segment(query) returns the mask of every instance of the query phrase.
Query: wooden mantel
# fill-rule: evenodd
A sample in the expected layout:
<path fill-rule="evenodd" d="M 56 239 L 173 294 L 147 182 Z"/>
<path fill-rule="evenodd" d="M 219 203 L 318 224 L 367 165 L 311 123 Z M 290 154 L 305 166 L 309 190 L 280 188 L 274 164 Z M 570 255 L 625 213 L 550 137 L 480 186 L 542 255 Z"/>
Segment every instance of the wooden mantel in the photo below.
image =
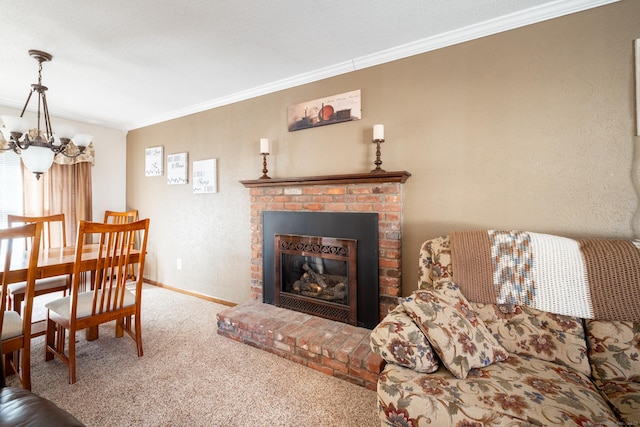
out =
<path fill-rule="evenodd" d="M 412 175 L 406 171 L 400 171 L 388 172 L 384 172 L 374 172 L 355 174 L 330 175 L 287 178 L 277 178 L 245 180 L 239 182 L 248 188 L 259 187 L 290 186 L 315 185 L 342 184 L 388 183 L 395 182 L 403 183 Z"/>

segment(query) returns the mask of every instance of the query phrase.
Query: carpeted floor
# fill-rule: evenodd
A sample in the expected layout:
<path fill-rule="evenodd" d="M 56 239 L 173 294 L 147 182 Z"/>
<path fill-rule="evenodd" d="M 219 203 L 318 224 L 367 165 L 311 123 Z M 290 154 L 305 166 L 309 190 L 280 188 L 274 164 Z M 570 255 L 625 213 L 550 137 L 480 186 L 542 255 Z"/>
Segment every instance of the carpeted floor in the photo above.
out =
<path fill-rule="evenodd" d="M 216 315 L 224 306 L 146 284 L 143 293 L 143 335 L 144 357 L 137 357 L 133 341 L 127 336 L 116 340 L 112 324 L 100 326 L 100 340 L 87 343 L 83 333 L 78 334 L 77 383 L 69 386 L 66 366 L 57 360 L 44 363 L 43 336 L 32 341 L 32 388 L 35 393 L 51 400 L 74 415 L 89 426 L 279 426 L 378 426 L 375 392 L 321 373 L 263 351 L 220 336 L 216 332 Z"/>

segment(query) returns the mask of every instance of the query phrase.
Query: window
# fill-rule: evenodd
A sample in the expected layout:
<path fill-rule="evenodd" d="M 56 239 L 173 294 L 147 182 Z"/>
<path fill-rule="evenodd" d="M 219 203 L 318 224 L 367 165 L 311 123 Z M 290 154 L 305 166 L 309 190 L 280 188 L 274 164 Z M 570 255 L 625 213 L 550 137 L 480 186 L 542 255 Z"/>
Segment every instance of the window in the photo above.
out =
<path fill-rule="evenodd" d="M 22 214 L 23 210 L 23 196 L 22 173 L 19 156 L 12 152 L 0 153 L 0 228 L 7 228 L 7 214 Z"/>

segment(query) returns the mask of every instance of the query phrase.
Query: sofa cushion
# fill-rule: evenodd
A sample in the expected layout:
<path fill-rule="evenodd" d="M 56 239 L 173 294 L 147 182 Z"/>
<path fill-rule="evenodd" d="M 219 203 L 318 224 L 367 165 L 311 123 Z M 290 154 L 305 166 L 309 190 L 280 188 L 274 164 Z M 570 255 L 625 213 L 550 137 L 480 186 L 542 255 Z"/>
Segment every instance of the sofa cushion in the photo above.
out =
<path fill-rule="evenodd" d="M 471 303 L 478 316 L 484 323 L 501 345 L 510 353 L 530 356 L 562 364 L 572 368 L 586 375 L 591 375 L 591 370 L 587 355 L 587 347 L 582 319 L 574 317 L 553 314 L 525 306 Z"/>
<path fill-rule="evenodd" d="M 505 360 L 508 356 L 507 352 L 495 339 L 483 323 L 476 315 L 454 282 L 439 282 L 432 290 L 422 290 L 416 291 L 410 296 L 401 301 L 407 312 L 416 322 L 425 334 L 441 360 L 454 375 L 459 378 L 465 378 L 470 369 L 486 366 L 492 363 Z"/>
<path fill-rule="evenodd" d="M 386 361 L 410 368 L 420 372 L 430 373 L 435 371 L 439 366 L 430 344 L 425 335 L 409 316 L 402 305 L 398 305 L 375 327 L 370 336 L 370 345 L 372 350 Z"/>
<path fill-rule="evenodd" d="M 466 379 L 457 379 L 443 367 L 431 374 L 424 374 L 389 363 L 381 373 L 377 388 L 380 417 L 390 425 L 425 426 L 478 426 L 482 425 L 537 426 L 595 425 L 602 426 L 618 426 L 619 422 L 592 382 L 586 376 L 554 363 L 525 356 L 514 355 L 504 362 L 471 371 Z"/>
<path fill-rule="evenodd" d="M 432 284 L 442 280 L 452 280 L 452 273 L 451 254 L 449 236 L 446 235 L 424 242 L 421 248 L 419 258 L 418 282 L 420 288 L 428 289 Z"/>
<path fill-rule="evenodd" d="M 590 363 L 593 377 L 600 380 L 625 380 L 640 382 L 640 322 L 615 321 L 585 320 Z"/>
<path fill-rule="evenodd" d="M 624 421 L 624 425 L 632 426 L 636 426 L 640 425 L 640 383 L 627 381 L 605 381 L 595 380 L 596 385 L 607 399 L 620 419 Z"/>

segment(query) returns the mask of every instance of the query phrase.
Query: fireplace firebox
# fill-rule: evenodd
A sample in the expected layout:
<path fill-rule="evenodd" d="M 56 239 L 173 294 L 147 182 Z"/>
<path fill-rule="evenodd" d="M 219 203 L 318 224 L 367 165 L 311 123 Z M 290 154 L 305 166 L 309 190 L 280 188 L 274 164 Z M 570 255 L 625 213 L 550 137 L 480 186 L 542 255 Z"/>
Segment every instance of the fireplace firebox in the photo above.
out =
<path fill-rule="evenodd" d="M 334 320 L 357 325 L 357 241 L 353 239 L 339 239 L 326 237 L 275 234 L 275 305 L 300 311 Z"/>
<path fill-rule="evenodd" d="M 378 279 L 378 215 L 369 213 L 310 212 L 264 211 L 263 216 L 263 302 L 298 311 L 371 329 L 379 322 Z"/>

